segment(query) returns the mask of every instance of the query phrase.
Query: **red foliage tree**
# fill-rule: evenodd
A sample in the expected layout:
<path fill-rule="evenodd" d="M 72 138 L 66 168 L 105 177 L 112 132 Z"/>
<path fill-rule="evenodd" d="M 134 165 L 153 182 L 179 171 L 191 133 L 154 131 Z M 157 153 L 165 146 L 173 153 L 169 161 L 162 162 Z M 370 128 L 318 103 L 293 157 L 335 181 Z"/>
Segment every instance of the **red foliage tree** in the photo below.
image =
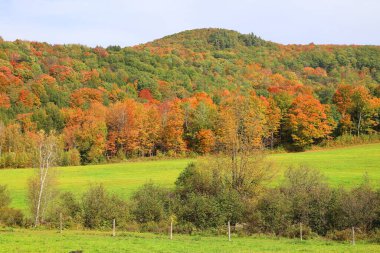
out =
<path fill-rule="evenodd" d="M 139 98 L 140 98 L 144 99 L 148 101 L 152 101 L 154 99 L 149 89 L 142 89 L 139 93 Z"/>

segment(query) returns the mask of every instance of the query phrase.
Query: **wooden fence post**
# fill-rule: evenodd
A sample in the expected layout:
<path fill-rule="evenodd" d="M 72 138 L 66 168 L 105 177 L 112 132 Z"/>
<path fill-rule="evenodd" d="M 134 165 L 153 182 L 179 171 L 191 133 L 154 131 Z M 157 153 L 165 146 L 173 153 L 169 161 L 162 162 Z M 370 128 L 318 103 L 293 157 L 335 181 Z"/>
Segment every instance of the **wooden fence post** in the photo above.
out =
<path fill-rule="evenodd" d="M 303 235 L 302 226 L 302 222 L 300 222 L 300 238 L 301 242 L 303 239 Z"/>
<path fill-rule="evenodd" d="M 113 227 L 112 236 L 115 237 L 116 233 L 116 232 L 115 229 L 116 231 L 115 224 L 115 219 L 113 219 Z"/>
<path fill-rule="evenodd" d="M 231 232 L 230 225 L 230 221 L 228 221 L 228 240 L 231 241 Z"/>
<path fill-rule="evenodd" d="M 60 233 L 62 233 L 63 227 L 62 214 L 61 212 L 60 214 Z"/>
<path fill-rule="evenodd" d="M 355 245 L 355 229 L 353 225 L 352 230 L 352 244 Z"/>
<path fill-rule="evenodd" d="M 173 238 L 173 218 L 171 218 L 170 229 L 170 240 L 174 239 Z"/>

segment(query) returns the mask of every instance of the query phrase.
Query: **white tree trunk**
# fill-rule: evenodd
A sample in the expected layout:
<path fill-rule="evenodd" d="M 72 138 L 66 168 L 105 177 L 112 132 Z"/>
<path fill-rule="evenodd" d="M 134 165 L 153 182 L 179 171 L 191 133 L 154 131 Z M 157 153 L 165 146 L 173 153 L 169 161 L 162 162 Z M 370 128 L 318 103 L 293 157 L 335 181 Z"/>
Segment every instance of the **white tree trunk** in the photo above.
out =
<path fill-rule="evenodd" d="M 41 215 L 41 209 L 44 191 L 46 190 L 46 180 L 48 175 L 50 164 L 53 162 L 55 149 L 55 143 L 48 143 L 46 139 L 45 134 L 39 145 L 39 164 L 40 162 L 39 171 L 39 188 L 37 204 L 35 216 L 35 227 L 39 226 Z"/>

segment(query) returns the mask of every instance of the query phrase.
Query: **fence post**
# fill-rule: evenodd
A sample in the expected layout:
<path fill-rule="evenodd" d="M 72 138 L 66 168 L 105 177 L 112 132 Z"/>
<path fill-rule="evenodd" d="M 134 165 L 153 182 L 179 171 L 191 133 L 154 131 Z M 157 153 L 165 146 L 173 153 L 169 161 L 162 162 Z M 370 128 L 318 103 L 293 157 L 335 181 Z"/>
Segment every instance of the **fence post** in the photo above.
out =
<path fill-rule="evenodd" d="M 113 219 L 113 228 L 112 235 L 114 238 L 116 233 L 115 228 L 115 219 Z"/>
<path fill-rule="evenodd" d="M 173 238 L 173 218 L 171 218 L 170 229 L 170 240 L 174 239 Z"/>
<path fill-rule="evenodd" d="M 355 229 L 353 225 L 352 230 L 352 244 L 355 245 Z"/>
<path fill-rule="evenodd" d="M 231 232 L 230 225 L 230 221 L 228 221 L 228 240 L 231 241 Z"/>
<path fill-rule="evenodd" d="M 60 233 L 62 233 L 63 227 L 62 217 L 62 213 L 60 213 Z"/>
<path fill-rule="evenodd" d="M 303 239 L 303 235 L 302 226 L 302 222 L 300 222 L 300 238 L 301 242 Z"/>

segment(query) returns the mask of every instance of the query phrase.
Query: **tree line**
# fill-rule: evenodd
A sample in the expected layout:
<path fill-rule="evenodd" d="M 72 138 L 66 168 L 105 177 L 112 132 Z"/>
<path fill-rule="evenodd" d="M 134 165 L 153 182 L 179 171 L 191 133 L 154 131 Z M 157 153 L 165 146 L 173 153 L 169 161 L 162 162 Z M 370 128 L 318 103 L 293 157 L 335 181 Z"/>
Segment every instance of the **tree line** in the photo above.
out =
<path fill-rule="evenodd" d="M 36 114 L 19 115 L 17 121 L 6 125 L 0 122 L 0 167 L 33 167 L 39 132 L 54 133 L 59 141 L 59 165 L 73 165 L 102 162 L 137 157 L 159 156 L 165 154 L 169 156 L 177 156 L 193 154 L 215 154 L 222 151 L 226 145 L 234 145 L 236 135 L 244 133 L 247 138 L 246 143 L 258 149 L 283 147 L 290 150 L 304 150 L 314 144 L 324 143 L 342 135 L 350 135 L 377 134 L 379 129 L 379 117 L 380 99 L 372 95 L 365 86 L 340 85 L 334 93 L 332 105 L 322 104 L 306 86 L 281 86 L 270 90 L 270 96 L 260 96 L 252 90 L 248 95 L 238 91 L 230 92 L 226 90 L 221 93 L 217 102 L 205 93 L 196 93 L 191 97 L 160 102 L 154 99 L 148 90 L 140 91 L 141 101 L 128 99 L 105 106 L 101 91 L 89 88 L 82 88 L 71 94 L 71 107 L 60 109 L 50 103 L 46 110 Z"/>

